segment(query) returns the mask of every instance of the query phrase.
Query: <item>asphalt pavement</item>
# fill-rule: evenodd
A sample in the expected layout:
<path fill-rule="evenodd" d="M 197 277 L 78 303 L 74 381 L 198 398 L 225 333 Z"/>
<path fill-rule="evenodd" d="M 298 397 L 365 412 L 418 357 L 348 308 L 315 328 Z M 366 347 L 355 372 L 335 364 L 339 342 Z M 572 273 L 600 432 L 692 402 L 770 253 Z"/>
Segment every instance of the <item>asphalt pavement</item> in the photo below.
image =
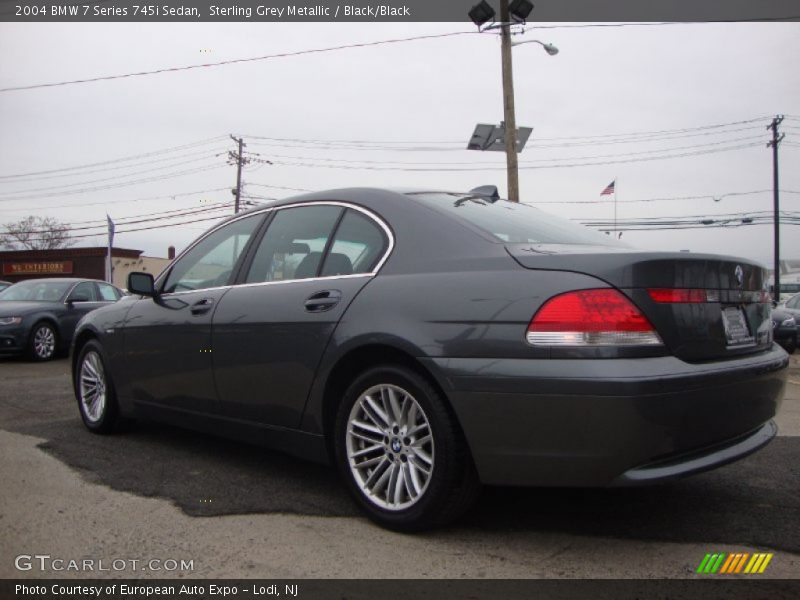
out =
<path fill-rule="evenodd" d="M 655 487 L 611 489 L 546 489 L 486 488 L 475 510 L 452 527 L 415 536 L 391 533 L 377 528 L 359 514 L 331 468 L 303 462 L 276 452 L 161 425 L 140 422 L 112 436 L 95 436 L 84 430 L 72 395 L 66 359 L 42 364 L 0 358 L 0 540 L 0 577 L 92 576 L 92 572 L 56 573 L 33 569 L 20 573 L 13 561 L 21 553 L 44 552 L 67 557 L 168 557 L 194 560 L 191 572 L 111 572 L 108 576 L 351 577 L 691 577 L 706 552 L 762 551 L 776 553 L 764 577 L 800 578 L 800 359 L 793 357 L 787 394 L 778 422 L 781 434 L 763 450 L 731 466 Z"/>

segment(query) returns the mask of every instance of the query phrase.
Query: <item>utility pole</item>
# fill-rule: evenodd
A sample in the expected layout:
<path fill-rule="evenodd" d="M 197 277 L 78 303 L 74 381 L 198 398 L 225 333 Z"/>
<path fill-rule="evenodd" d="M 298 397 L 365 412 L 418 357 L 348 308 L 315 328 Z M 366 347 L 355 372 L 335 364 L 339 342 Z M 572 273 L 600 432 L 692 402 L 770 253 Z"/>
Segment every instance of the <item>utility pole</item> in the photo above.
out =
<path fill-rule="evenodd" d="M 231 139 L 238 143 L 238 153 L 229 153 L 229 158 L 236 161 L 237 167 L 237 178 L 236 187 L 234 191 L 235 197 L 235 213 L 238 213 L 240 209 L 242 169 L 244 163 L 243 148 L 245 145 L 242 138 L 237 138 L 231 135 Z"/>
<path fill-rule="evenodd" d="M 519 202 L 519 189 L 515 110 L 514 99 L 512 58 L 509 5 L 509 0 L 500 0 L 501 41 L 502 74 L 504 109 L 505 143 L 507 164 L 508 201 Z"/>
<path fill-rule="evenodd" d="M 784 117 L 781 115 L 777 115 L 768 127 L 772 132 L 772 139 L 766 146 L 772 148 L 773 162 L 773 185 L 774 215 L 773 219 L 774 225 L 774 287 L 773 302 L 776 303 L 780 302 L 780 225 L 779 200 L 779 181 L 778 150 L 779 144 L 785 136 L 782 134 L 778 135 L 778 128 Z"/>

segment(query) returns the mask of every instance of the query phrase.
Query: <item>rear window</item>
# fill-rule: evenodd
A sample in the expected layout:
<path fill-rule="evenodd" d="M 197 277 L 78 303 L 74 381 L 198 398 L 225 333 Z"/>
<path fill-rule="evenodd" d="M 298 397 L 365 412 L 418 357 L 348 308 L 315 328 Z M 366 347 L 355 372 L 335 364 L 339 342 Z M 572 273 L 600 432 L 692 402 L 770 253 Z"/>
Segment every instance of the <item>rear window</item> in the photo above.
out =
<path fill-rule="evenodd" d="M 464 220 L 495 237 L 498 242 L 511 243 L 562 244 L 600 245 L 620 247 L 623 245 L 609 236 L 544 212 L 528 205 L 499 200 L 493 203 L 479 197 L 441 193 L 409 194 L 415 198 Z"/>

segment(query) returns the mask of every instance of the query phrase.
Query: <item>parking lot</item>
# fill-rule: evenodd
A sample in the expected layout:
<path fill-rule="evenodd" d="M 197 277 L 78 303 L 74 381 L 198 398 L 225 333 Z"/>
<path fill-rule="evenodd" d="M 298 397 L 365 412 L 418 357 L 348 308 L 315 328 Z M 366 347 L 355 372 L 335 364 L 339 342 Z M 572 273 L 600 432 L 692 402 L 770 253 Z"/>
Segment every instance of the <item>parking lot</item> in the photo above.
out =
<path fill-rule="evenodd" d="M 800 576 L 800 360 L 794 355 L 779 425 L 781 434 L 762 451 L 730 466 L 670 484 L 641 489 L 486 489 L 476 509 L 454 527 L 418 535 L 402 535 L 381 530 L 358 514 L 332 469 L 295 460 L 278 453 L 160 425 L 140 423 L 114 436 L 93 436 L 83 429 L 71 391 L 67 359 L 40 364 L 0 358 L 0 577 L 92 577 L 96 571 L 17 570 L 15 556 L 45 554 L 65 560 L 127 560 L 125 568 L 102 573 L 102 577 L 404 578 L 691 577 L 706 552 L 771 552 L 775 554 L 763 577 L 796 578 Z M 191 561 L 191 569 L 165 569 L 129 561 Z"/>

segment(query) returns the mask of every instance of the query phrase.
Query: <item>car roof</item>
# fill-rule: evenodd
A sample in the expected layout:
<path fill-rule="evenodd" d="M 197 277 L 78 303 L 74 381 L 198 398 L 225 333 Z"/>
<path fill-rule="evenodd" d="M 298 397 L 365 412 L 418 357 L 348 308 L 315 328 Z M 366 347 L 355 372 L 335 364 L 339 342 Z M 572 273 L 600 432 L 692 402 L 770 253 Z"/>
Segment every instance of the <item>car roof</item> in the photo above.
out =
<path fill-rule="evenodd" d="M 55 277 L 51 277 L 49 278 L 37 278 L 20 280 L 20 282 L 48 282 L 55 281 L 60 282 L 75 283 L 86 282 L 109 283 L 104 281 L 96 279 L 84 278 L 77 278 Z"/>
<path fill-rule="evenodd" d="M 296 204 L 318 201 L 347 201 L 357 203 L 361 200 L 367 200 L 376 193 L 383 195 L 396 195 L 398 200 L 406 199 L 410 196 L 426 194 L 449 194 L 457 197 L 471 195 L 468 191 L 457 192 L 450 190 L 423 188 L 401 187 L 350 187 L 316 191 L 297 195 L 277 200 L 273 200 L 230 216 L 219 224 L 214 225 L 213 229 L 235 218 L 267 209 Z"/>

